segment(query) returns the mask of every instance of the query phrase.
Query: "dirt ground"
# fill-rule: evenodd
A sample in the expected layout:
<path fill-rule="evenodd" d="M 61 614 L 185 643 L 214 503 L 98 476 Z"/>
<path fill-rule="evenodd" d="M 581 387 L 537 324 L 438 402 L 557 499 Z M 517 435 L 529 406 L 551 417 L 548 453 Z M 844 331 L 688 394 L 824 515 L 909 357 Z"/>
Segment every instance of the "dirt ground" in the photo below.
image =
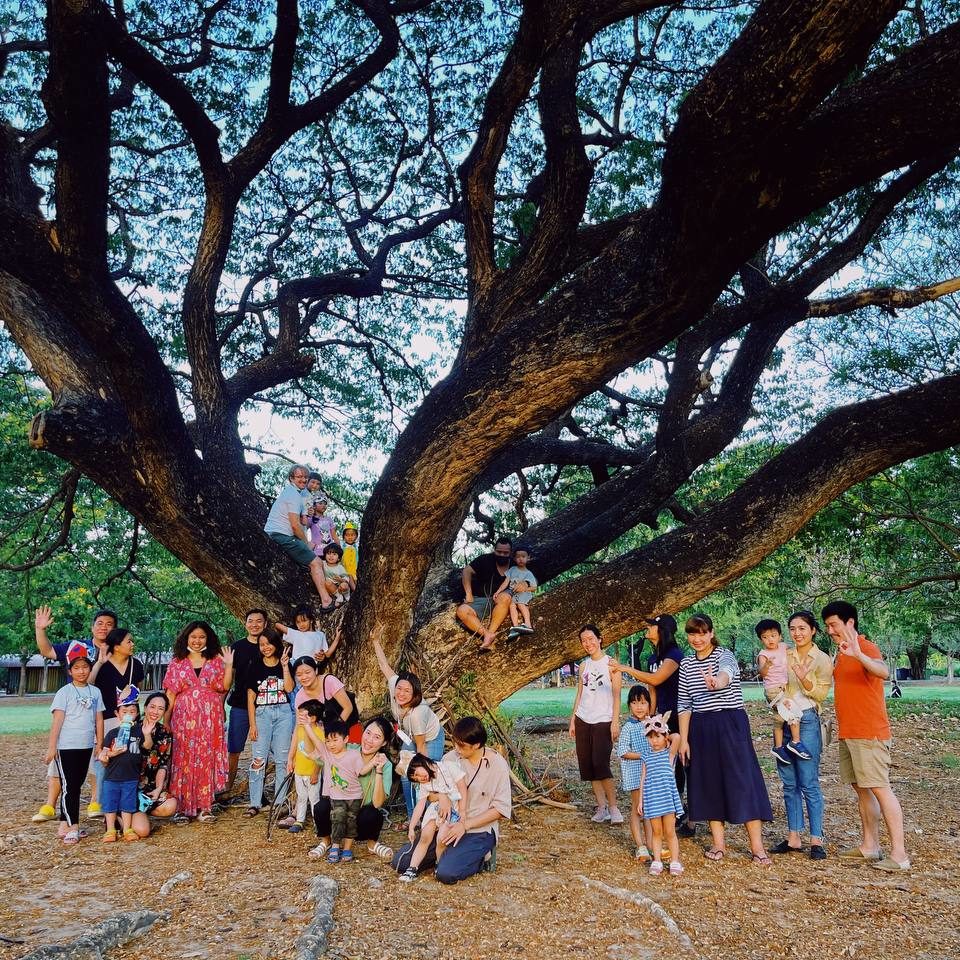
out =
<path fill-rule="evenodd" d="M 3 738 L 0 765 L 0 960 L 13 960 L 42 944 L 70 940 L 93 922 L 125 910 L 143 907 L 171 911 L 147 936 L 110 955 L 118 960 L 152 957 L 265 960 L 290 957 L 295 939 L 313 914 L 304 897 L 310 879 L 323 872 L 341 883 L 329 955 L 337 960 L 386 960 L 390 958 L 564 958 L 577 955 L 618 960 L 692 956 L 703 958 L 784 958 L 897 957 L 913 960 L 960 959 L 960 934 L 956 920 L 960 906 L 960 719 L 920 713 L 895 720 L 894 786 L 904 806 L 913 872 L 893 877 L 831 857 L 821 864 L 800 856 L 779 857 L 767 870 L 750 865 L 743 829 L 730 829 L 727 858 L 720 864 L 704 860 L 705 836 L 680 842 L 686 872 L 681 878 L 651 878 L 631 860 L 632 844 L 625 829 L 589 824 L 587 799 L 575 778 L 575 757 L 565 734 L 528 737 L 524 743 L 534 766 L 564 772 L 582 806 L 578 813 L 538 806 L 518 810 L 514 822 L 503 830 L 497 871 L 448 888 L 426 877 L 411 886 L 400 884 L 383 864 L 364 854 L 353 865 L 322 865 L 304 856 L 314 841 L 308 833 L 265 840 L 265 820 L 244 820 L 242 807 L 231 807 L 213 825 L 165 826 L 149 841 L 104 847 L 94 835 L 72 849 L 57 843 L 55 824 L 32 825 L 29 819 L 43 797 L 43 736 Z M 857 840 L 857 819 L 848 789 L 839 785 L 835 743 L 822 764 L 829 852 Z M 769 845 L 783 836 L 783 798 L 767 750 L 767 727 L 755 706 L 751 714 L 777 820 L 764 829 Z M 690 953 L 648 908 L 584 884 L 582 876 L 639 894 L 663 906 L 692 944 Z M 158 889 L 170 876 L 186 869 L 193 875 L 162 899 Z M 400 834 L 387 830 L 382 840 L 398 846 Z"/>

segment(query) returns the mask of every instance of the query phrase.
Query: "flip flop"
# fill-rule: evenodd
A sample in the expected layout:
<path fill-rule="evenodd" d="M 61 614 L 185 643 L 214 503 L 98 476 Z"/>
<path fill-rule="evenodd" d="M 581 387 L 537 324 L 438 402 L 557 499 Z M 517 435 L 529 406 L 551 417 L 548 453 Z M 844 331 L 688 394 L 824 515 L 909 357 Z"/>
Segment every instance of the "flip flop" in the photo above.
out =
<path fill-rule="evenodd" d="M 754 854 L 753 853 L 751 863 L 756 866 L 769 867 L 772 865 L 772 860 L 768 857 L 770 856 Z"/>
<path fill-rule="evenodd" d="M 722 861 L 725 855 L 725 850 L 718 848 L 712 847 L 704 851 L 704 856 L 709 860 L 716 862 Z"/>

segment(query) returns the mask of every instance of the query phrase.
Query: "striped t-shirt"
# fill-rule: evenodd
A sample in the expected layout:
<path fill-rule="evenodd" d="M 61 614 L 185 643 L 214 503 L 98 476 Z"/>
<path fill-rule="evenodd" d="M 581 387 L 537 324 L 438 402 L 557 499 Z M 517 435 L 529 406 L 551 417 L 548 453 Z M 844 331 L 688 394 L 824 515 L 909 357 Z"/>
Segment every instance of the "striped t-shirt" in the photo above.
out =
<path fill-rule="evenodd" d="M 698 661 L 695 655 L 687 655 L 682 661 L 679 669 L 678 712 L 705 712 L 743 708 L 744 704 L 740 683 L 740 671 L 736 660 L 731 651 L 715 647 L 707 658 Z M 719 690 L 708 690 L 704 678 L 705 674 L 711 673 L 715 676 L 721 672 L 728 674 L 732 680 L 729 685 Z"/>

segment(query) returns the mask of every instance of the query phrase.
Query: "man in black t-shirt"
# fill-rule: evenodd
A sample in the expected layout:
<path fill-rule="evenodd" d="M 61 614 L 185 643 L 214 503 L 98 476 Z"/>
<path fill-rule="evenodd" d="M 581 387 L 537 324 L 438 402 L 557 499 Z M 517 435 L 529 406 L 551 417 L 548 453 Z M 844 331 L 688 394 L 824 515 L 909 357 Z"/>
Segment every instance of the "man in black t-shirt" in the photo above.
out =
<path fill-rule="evenodd" d="M 250 609 L 245 616 L 246 637 L 231 645 L 234 652 L 234 678 L 233 687 L 227 699 L 230 710 L 228 722 L 228 779 L 223 793 L 228 793 L 232 790 L 237 774 L 240 756 L 244 749 L 249 735 L 249 719 L 247 707 L 247 691 L 250 667 L 255 662 L 260 664 L 259 638 L 266 628 L 268 619 L 266 611 L 260 609 Z"/>
<path fill-rule="evenodd" d="M 471 632 L 483 634 L 479 650 L 485 651 L 491 648 L 496 638 L 496 632 L 508 614 L 510 605 L 510 595 L 505 591 L 494 601 L 493 596 L 503 581 L 512 559 L 512 543 L 508 538 L 500 537 L 495 544 L 493 553 L 484 554 L 474 559 L 463 568 L 462 579 L 464 598 L 456 610 L 457 617 Z M 489 625 L 485 627 L 483 621 L 489 616 Z"/>

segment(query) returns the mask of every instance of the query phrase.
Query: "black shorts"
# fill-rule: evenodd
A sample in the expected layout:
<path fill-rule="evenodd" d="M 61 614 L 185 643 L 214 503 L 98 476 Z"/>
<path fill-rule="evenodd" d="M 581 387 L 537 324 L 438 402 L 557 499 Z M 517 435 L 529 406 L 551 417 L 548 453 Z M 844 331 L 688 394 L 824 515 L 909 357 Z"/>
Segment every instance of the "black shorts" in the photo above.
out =
<path fill-rule="evenodd" d="M 592 724 L 582 721 L 579 717 L 575 717 L 575 743 L 581 780 L 594 781 L 612 778 L 610 759 L 612 750 L 611 721 Z"/>

